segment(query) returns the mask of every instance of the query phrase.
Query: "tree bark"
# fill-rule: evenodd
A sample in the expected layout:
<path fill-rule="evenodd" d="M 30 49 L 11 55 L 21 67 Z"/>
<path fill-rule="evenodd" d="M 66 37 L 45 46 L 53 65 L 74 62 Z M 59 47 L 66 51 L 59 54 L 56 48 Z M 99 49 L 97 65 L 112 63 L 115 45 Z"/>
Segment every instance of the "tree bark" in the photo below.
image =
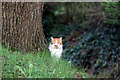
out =
<path fill-rule="evenodd" d="M 3 40 L 2 44 L 8 45 L 13 48 L 24 51 L 24 52 L 29 51 L 36 51 L 45 49 L 46 44 L 46 40 L 44 34 L 42 24 L 42 16 L 44 3 L 30 2 L 3 2 L 2 5 L 2 13 L 3 19 L 2 36 L 2 40 Z"/>

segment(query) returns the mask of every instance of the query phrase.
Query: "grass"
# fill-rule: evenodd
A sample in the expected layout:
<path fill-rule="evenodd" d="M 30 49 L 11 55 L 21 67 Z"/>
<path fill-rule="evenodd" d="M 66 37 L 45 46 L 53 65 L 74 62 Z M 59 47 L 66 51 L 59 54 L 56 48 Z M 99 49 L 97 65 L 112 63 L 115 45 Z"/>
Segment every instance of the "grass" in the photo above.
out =
<path fill-rule="evenodd" d="M 36 54 L 29 53 L 23 54 L 23 53 L 18 51 L 14 51 L 14 52 L 10 50 L 7 48 L 2 48 L 0 52 L 2 52 L 2 77 L 5 78 L 74 78 L 77 76 L 74 74 L 81 74 L 82 76 L 82 78 L 87 78 L 89 77 L 86 72 L 85 72 L 83 68 L 80 69 L 82 70 L 78 70 L 71 64 L 72 63 L 64 60 L 61 60 L 57 61 L 57 60 L 51 57 L 49 51 L 46 50 L 41 52 L 37 52 Z"/>

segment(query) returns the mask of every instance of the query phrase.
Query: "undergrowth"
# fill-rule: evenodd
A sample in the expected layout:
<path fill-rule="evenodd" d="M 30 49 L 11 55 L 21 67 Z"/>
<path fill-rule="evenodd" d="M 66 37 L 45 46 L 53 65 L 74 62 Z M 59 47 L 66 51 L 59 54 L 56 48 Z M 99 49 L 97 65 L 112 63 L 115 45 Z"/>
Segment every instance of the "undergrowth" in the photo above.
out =
<path fill-rule="evenodd" d="M 77 73 L 78 74 L 82 75 L 82 78 L 86 78 L 89 77 L 86 72 L 85 72 L 83 68 L 82 68 L 79 70 L 74 67 L 71 63 L 72 62 L 68 62 L 63 60 L 56 61 L 58 60 L 53 59 L 50 55 L 49 51 L 47 50 L 41 52 L 37 52 L 36 54 L 29 53 L 23 54 L 23 53 L 18 51 L 14 51 L 14 52 L 8 49 L 3 47 L 1 50 L 2 54 L 2 77 L 5 78 L 73 78 L 77 77 Z"/>

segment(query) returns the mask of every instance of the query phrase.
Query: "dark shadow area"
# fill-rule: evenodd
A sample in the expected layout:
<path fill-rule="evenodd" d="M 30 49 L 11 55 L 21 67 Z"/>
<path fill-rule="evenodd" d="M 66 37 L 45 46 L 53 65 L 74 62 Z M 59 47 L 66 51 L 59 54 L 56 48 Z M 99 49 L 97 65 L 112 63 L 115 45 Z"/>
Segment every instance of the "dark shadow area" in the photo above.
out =
<path fill-rule="evenodd" d="M 43 26 L 45 35 L 49 43 L 51 35 L 52 36 L 55 37 L 63 37 L 64 49 L 63 55 L 63 59 L 70 61 L 79 68 L 80 64 L 81 65 L 85 68 L 88 68 L 85 70 L 91 74 L 93 74 L 97 77 L 104 77 L 115 78 L 119 78 L 120 73 L 119 75 L 118 65 L 120 61 L 120 36 L 119 38 L 120 32 L 120 22 L 119 18 L 120 18 L 119 12 L 120 6 L 119 8 L 120 3 L 114 3 L 116 2 L 108 3 L 96 3 L 98 2 L 90 3 L 75 3 L 71 2 L 73 3 L 46 3 L 44 7 L 43 18 Z"/>

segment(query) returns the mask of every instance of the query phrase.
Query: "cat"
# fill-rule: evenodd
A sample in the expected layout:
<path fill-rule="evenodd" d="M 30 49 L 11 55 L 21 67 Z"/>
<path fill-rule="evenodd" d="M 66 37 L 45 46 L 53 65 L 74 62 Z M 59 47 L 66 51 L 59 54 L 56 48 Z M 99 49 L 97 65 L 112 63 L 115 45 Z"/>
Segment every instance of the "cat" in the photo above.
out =
<path fill-rule="evenodd" d="M 49 45 L 49 51 L 51 52 L 51 56 L 56 58 L 59 59 L 60 59 L 61 55 L 62 55 L 63 49 L 62 37 L 58 38 L 55 38 L 51 37 L 51 43 Z"/>

